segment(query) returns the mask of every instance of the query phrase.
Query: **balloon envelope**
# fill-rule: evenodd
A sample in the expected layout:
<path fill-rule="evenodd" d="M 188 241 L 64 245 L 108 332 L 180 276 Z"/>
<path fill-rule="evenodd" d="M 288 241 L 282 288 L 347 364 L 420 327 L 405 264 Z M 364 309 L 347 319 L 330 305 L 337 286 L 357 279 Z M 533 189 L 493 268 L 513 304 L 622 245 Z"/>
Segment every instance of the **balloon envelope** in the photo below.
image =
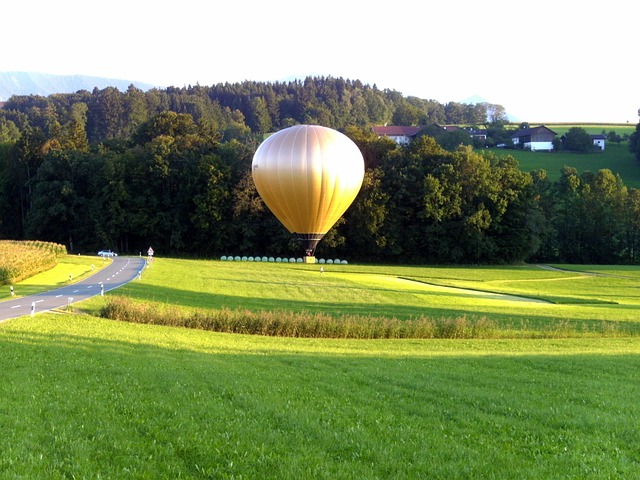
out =
<path fill-rule="evenodd" d="M 252 175 L 258 193 L 271 211 L 289 231 L 298 235 L 305 245 L 308 255 L 312 254 L 318 242 L 343 214 L 356 197 L 361 187 L 364 175 L 364 163 L 362 155 L 355 143 L 342 133 L 326 127 L 311 125 L 298 125 L 279 131 L 268 138 L 256 149 L 252 164 Z"/>

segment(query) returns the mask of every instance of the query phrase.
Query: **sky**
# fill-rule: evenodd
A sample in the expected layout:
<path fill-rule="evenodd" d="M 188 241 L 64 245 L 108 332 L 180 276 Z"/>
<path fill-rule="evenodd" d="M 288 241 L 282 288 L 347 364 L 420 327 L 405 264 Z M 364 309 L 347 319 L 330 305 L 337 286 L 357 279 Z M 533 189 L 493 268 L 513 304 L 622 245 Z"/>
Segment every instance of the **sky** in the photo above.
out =
<path fill-rule="evenodd" d="M 1 26 L 0 72 L 20 71 L 67 75 L 78 74 L 142 82 L 161 87 L 233 83 L 248 80 L 263 82 L 286 81 L 311 75 L 340 77 L 438 102 L 478 103 L 482 101 L 502 105 L 512 120 L 534 123 L 570 122 L 637 123 L 640 106 L 638 23 L 640 9 L 636 0 L 611 0 L 599 3 L 550 0 L 520 2 L 509 0 L 456 0 L 375 2 L 360 0 L 326 0 L 311 2 L 296 0 L 183 0 L 171 2 L 160 0 L 21 0 L 0 5 Z"/>

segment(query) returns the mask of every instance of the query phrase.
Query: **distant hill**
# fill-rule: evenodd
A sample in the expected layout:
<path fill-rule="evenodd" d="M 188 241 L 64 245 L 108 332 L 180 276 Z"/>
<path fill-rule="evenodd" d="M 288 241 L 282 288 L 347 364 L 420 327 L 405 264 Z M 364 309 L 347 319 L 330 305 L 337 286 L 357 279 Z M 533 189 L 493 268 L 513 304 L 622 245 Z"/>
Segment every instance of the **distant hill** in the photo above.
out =
<path fill-rule="evenodd" d="M 144 91 L 149 90 L 155 86 L 130 80 L 104 78 L 81 75 L 59 75 L 25 72 L 0 72 L 0 101 L 6 101 L 13 95 L 37 95 L 46 96 L 56 93 L 73 93 L 79 90 L 92 91 L 95 87 L 102 89 L 110 86 L 124 92 L 132 84 Z"/>

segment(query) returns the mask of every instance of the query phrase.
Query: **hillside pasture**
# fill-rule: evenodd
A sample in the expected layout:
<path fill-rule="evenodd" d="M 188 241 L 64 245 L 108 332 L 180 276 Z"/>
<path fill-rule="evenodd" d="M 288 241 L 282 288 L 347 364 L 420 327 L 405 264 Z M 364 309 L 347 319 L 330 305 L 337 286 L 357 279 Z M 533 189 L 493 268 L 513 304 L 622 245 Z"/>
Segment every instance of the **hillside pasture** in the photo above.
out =
<path fill-rule="evenodd" d="M 636 127 L 636 123 L 616 124 L 579 123 L 541 123 L 556 133 L 560 136 L 564 135 L 572 128 L 576 127 L 581 128 L 591 135 L 595 135 L 604 133 L 607 134 L 612 131 L 615 131 L 617 135 L 623 136 L 624 135 L 630 135 L 635 132 Z M 535 123 L 530 126 L 536 126 L 541 124 Z"/>
<path fill-rule="evenodd" d="M 640 188 L 640 165 L 628 149 L 626 142 L 620 145 L 608 144 L 603 152 L 583 154 L 566 152 L 534 152 L 521 150 L 499 149 L 489 150 L 499 156 L 510 155 L 517 159 L 521 170 L 527 172 L 544 169 L 547 173 L 548 178 L 553 182 L 560 178 L 562 167 L 567 166 L 576 168 L 579 174 L 588 171 L 595 173 L 602 169 L 608 169 L 620 176 L 627 187 Z"/>

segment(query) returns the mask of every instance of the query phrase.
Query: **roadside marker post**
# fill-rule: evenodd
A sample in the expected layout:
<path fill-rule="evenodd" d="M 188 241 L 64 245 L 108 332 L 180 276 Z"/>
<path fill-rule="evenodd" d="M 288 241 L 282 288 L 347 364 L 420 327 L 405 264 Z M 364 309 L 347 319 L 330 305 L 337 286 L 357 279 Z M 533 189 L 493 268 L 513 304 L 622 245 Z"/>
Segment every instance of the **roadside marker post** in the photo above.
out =
<path fill-rule="evenodd" d="M 31 309 L 31 316 L 32 318 L 35 314 L 35 310 L 36 302 L 32 302 Z"/>

